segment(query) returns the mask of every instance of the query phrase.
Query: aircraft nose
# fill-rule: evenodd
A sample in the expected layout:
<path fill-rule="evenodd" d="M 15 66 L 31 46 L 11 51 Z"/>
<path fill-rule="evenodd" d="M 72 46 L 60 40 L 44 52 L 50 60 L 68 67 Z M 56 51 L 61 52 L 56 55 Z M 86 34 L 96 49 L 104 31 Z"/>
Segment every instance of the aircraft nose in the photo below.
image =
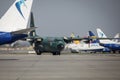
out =
<path fill-rule="evenodd" d="M 64 49 L 64 44 L 58 44 L 57 46 L 58 50 L 60 50 Z"/>

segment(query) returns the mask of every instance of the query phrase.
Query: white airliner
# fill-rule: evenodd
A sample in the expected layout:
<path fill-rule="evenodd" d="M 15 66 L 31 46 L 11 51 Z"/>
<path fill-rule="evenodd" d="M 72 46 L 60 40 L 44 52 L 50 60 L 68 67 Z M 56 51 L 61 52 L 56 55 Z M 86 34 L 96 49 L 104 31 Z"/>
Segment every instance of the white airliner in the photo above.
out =
<path fill-rule="evenodd" d="M 11 43 L 17 40 L 27 37 L 27 34 L 26 33 L 34 29 L 35 28 L 27 28 L 27 24 L 29 19 L 29 16 L 30 14 L 33 1 L 34 0 L 16 0 L 12 5 L 2 17 L 0 20 L 0 45 L 5 44 Z"/>
<path fill-rule="evenodd" d="M 97 51 L 101 52 L 100 51 L 102 52 L 104 48 L 105 47 L 100 46 L 99 43 L 87 43 L 83 41 L 85 40 L 81 41 L 81 42 L 82 43 L 78 44 L 73 43 L 69 44 L 68 48 L 72 51 L 71 52 L 75 53 L 73 52 L 83 52 L 81 51 L 90 52 L 99 52 Z"/>
<path fill-rule="evenodd" d="M 73 42 L 74 43 L 70 43 L 66 45 L 69 50 L 70 48 L 71 52 L 75 53 L 73 52 L 83 52 L 81 51 L 90 52 L 100 52 L 104 51 L 104 47 L 100 46 L 98 42 L 98 40 L 89 41 L 89 40 L 84 39 L 79 42 L 81 43 L 77 43 L 77 44 Z M 90 30 L 89 32 L 89 36 L 95 36 Z"/>
<path fill-rule="evenodd" d="M 103 32 L 102 30 L 98 28 L 97 31 L 99 39 L 100 38 L 106 38 L 106 39 L 100 39 L 99 41 L 101 46 L 107 47 L 108 48 L 112 50 L 114 54 L 116 51 L 119 51 L 120 54 L 120 42 L 116 42 L 112 40 L 108 39 L 107 39 L 107 37 Z"/>

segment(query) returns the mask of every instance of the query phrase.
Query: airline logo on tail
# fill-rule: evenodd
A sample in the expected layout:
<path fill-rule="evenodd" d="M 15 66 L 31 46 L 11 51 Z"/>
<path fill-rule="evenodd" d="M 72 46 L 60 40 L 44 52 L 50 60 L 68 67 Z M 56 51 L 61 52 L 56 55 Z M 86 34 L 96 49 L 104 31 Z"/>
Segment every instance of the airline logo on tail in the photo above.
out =
<path fill-rule="evenodd" d="M 17 9 L 23 18 L 24 18 L 24 16 L 21 10 L 21 6 L 23 5 L 27 8 L 26 4 L 25 3 L 26 0 L 21 0 L 17 2 L 16 1 L 16 5 L 15 3 Z"/>
<path fill-rule="evenodd" d="M 98 37 L 103 38 L 107 38 L 107 36 L 103 33 L 101 29 L 97 28 L 99 29 L 97 29 Z"/>
<path fill-rule="evenodd" d="M 101 35 L 99 36 L 104 37 L 104 34 L 102 33 L 99 34 Z"/>

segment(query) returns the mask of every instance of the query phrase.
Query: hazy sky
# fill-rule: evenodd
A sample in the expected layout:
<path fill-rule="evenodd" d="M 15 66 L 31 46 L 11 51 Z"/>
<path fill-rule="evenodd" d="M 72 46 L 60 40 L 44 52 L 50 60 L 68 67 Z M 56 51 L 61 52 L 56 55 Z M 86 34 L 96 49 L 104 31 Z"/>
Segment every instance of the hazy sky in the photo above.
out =
<path fill-rule="evenodd" d="M 96 35 L 96 28 L 98 28 L 98 27 L 102 29 L 106 35 L 110 37 L 111 36 L 113 37 L 115 34 L 119 32 L 120 34 L 120 0 L 34 0 L 32 8 L 32 10 L 34 14 L 35 20 L 35 24 L 37 28 L 37 34 L 39 34 L 41 36 L 69 36 L 73 31 L 75 34 L 76 35 L 85 36 L 88 30 L 92 30 Z M 2 16 L 12 4 L 15 0 L 0 0 L 0 17 L 2 17 Z"/>

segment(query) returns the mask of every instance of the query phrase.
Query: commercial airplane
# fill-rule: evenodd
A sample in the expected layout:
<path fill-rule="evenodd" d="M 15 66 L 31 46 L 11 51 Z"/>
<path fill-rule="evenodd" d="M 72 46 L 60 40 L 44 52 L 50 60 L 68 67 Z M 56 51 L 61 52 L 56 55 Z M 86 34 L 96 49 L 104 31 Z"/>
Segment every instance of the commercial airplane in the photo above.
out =
<path fill-rule="evenodd" d="M 5 44 L 11 43 L 17 40 L 22 39 L 26 37 L 27 37 L 27 34 L 26 33 L 30 31 L 36 29 L 34 28 L 27 28 L 27 24 L 29 19 L 29 16 L 30 14 L 33 1 L 34 0 L 16 0 L 12 5 L 2 17 L 0 20 L 0 45 Z"/>
<path fill-rule="evenodd" d="M 89 37 L 95 37 L 95 36 L 90 30 L 89 32 L 89 36 L 87 40 L 87 38 L 82 40 L 81 40 L 79 44 L 73 43 L 75 42 L 68 44 L 68 48 L 72 51 L 71 52 L 75 53 L 73 52 L 83 52 L 81 51 L 90 52 L 103 52 L 104 51 L 104 47 L 100 46 L 98 42 L 98 40 L 94 39 L 89 39 Z"/>
<path fill-rule="evenodd" d="M 108 48 L 112 50 L 114 54 L 115 53 L 117 52 L 115 51 L 119 51 L 120 54 L 120 43 L 118 42 L 114 42 L 116 41 L 111 40 L 108 38 L 107 37 L 103 32 L 101 29 L 97 28 L 97 33 L 99 38 L 106 38 L 104 39 L 99 39 L 100 45 Z"/>

